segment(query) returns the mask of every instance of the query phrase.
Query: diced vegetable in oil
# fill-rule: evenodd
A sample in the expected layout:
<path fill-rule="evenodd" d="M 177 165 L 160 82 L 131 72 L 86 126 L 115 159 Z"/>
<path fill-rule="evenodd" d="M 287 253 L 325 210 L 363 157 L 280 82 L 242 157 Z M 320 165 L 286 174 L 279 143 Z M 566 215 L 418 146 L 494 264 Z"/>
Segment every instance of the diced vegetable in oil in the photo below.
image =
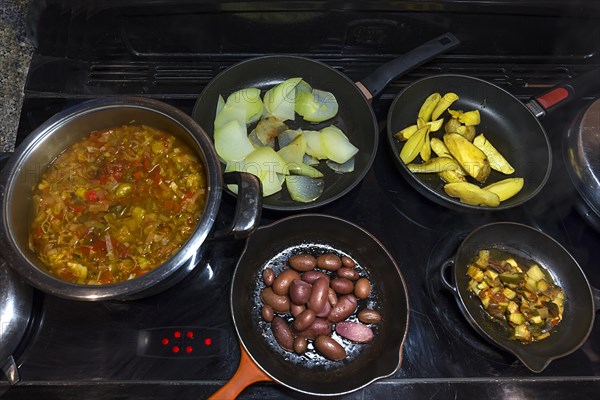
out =
<path fill-rule="evenodd" d="M 498 249 L 482 249 L 474 258 L 474 262 L 468 266 L 466 274 L 471 278 L 468 283 L 468 290 L 475 294 L 488 314 L 494 319 L 507 324 L 513 331 L 511 338 L 526 343 L 541 340 L 551 336 L 551 331 L 562 319 L 564 308 L 564 292 L 560 287 L 553 283 L 550 274 L 539 265 L 529 260 L 525 260 Z"/>

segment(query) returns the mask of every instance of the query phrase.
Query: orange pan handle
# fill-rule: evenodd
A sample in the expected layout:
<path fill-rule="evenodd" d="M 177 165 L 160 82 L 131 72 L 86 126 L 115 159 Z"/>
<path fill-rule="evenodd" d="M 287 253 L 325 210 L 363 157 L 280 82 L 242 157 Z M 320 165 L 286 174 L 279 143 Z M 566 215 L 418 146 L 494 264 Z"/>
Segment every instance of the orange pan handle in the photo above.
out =
<path fill-rule="evenodd" d="M 247 387 L 254 383 L 264 381 L 274 381 L 268 375 L 261 370 L 258 366 L 250 357 L 242 345 L 240 345 L 241 356 L 238 368 L 233 377 L 220 389 L 211 396 L 210 395 L 209 400 L 230 400 L 234 399 Z"/>

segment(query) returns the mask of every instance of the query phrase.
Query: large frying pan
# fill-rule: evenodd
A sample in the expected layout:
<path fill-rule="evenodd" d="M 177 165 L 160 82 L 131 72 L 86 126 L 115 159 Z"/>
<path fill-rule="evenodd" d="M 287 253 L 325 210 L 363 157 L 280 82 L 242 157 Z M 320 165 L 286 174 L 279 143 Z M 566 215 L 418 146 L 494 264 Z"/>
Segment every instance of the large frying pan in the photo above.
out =
<path fill-rule="evenodd" d="M 231 291 L 231 310 L 235 326 L 241 345 L 241 359 L 239 369 L 229 383 L 211 397 L 215 399 L 234 398 L 247 386 L 257 381 L 274 381 L 300 392 L 313 395 L 339 395 L 357 390 L 378 379 L 392 375 L 400 367 L 403 345 L 407 334 L 409 311 L 407 288 L 399 268 L 391 255 L 379 241 L 365 230 L 356 225 L 336 217 L 319 214 L 303 214 L 286 218 L 267 226 L 260 227 L 248 240 L 244 251 L 235 269 Z M 282 350 L 275 341 L 267 324 L 260 318 L 259 293 L 262 288 L 262 270 L 268 262 L 287 256 L 300 244 L 305 251 L 325 245 L 349 255 L 365 268 L 373 285 L 373 294 L 367 301 L 374 301 L 384 318 L 378 326 L 374 340 L 356 352 L 348 351 L 349 359 L 342 361 L 312 360 L 307 356 L 299 356 Z"/>
<path fill-rule="evenodd" d="M 463 75 L 447 74 L 428 77 L 415 82 L 403 90 L 393 102 L 388 113 L 387 136 L 396 166 L 409 183 L 420 193 L 434 202 L 452 209 L 461 210 L 505 210 L 522 204 L 532 198 L 542 189 L 550 174 L 552 161 L 552 151 L 546 132 L 539 119 L 549 112 L 586 93 L 597 79 L 598 70 L 594 70 L 567 82 L 561 84 L 525 104 L 504 89 L 484 80 Z M 523 177 L 525 182 L 523 189 L 516 195 L 494 207 L 468 205 L 447 195 L 443 190 L 444 182 L 435 174 L 412 174 L 398 156 L 404 144 L 393 137 L 396 132 L 415 123 L 419 109 L 427 97 L 435 92 L 442 94 L 449 92 L 456 92 L 461 98 L 451 106 L 452 109 L 479 110 L 481 115 L 481 124 L 477 126 L 477 133 L 484 133 L 486 137 L 509 161 L 515 169 L 513 176 Z M 508 177 L 493 170 L 485 184 L 492 183 Z M 441 132 L 430 135 L 441 137 Z"/>
<path fill-rule="evenodd" d="M 372 164 L 377 150 L 378 134 L 377 122 L 369 101 L 380 93 L 392 79 L 408 71 L 457 46 L 459 42 L 452 34 L 447 33 L 432 40 L 380 67 L 362 81 L 355 83 L 343 74 L 329 66 L 318 61 L 296 56 L 269 56 L 250 59 L 230 67 L 218 75 L 207 85 L 194 106 L 192 116 L 205 130 L 212 139 L 214 132 L 214 119 L 219 95 L 227 96 L 237 90 L 250 87 L 259 88 L 263 92 L 289 78 L 301 77 L 315 88 L 332 92 L 339 103 L 339 112 L 333 119 L 317 124 L 310 124 L 299 120 L 285 122 L 292 128 L 302 127 L 306 129 L 318 130 L 333 123 L 347 134 L 350 140 L 359 150 L 356 156 L 354 173 L 338 174 L 326 168 L 321 168 L 325 176 L 324 193 L 314 202 L 302 203 L 292 200 L 285 189 L 263 199 L 263 206 L 268 209 L 283 211 L 294 211 L 315 208 L 335 200 L 347 193 L 363 179 Z"/>
<path fill-rule="evenodd" d="M 569 254 L 567 250 L 551 237 L 529 226 L 508 222 L 502 222 L 485 225 L 475 230 L 463 241 L 454 257 L 442 266 L 442 282 L 455 296 L 459 307 L 469 323 L 477 332 L 491 343 L 513 354 L 529 369 L 534 372 L 542 372 L 552 360 L 568 355 L 578 349 L 587 339 L 594 325 L 595 312 L 600 308 L 600 290 L 591 287 L 586 277 L 575 259 Z M 563 319 L 546 339 L 524 345 L 516 340 L 510 340 L 508 330 L 486 313 L 476 295 L 468 291 L 468 282 L 470 278 L 466 273 L 468 266 L 480 249 L 497 248 L 527 259 L 533 260 L 549 271 L 556 283 L 563 288 L 565 295 L 565 307 Z M 449 281 L 446 272 L 449 267 L 453 269 Z"/>

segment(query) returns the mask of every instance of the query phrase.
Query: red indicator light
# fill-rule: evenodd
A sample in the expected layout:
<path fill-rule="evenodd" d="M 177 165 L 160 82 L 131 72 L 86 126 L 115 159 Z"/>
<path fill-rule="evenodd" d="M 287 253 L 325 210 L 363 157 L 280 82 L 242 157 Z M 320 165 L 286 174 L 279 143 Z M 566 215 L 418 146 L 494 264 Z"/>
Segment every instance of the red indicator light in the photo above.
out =
<path fill-rule="evenodd" d="M 165 338 L 163 338 L 161 342 L 163 345 L 167 345 L 169 343 L 169 339 Z"/>
<path fill-rule="evenodd" d="M 188 331 L 186 334 L 187 338 L 192 339 L 193 339 L 194 335 L 192 331 Z"/>
<path fill-rule="evenodd" d="M 190 345 L 186 346 L 185 351 L 188 353 L 192 353 L 193 351 L 193 350 L 192 346 L 188 346 Z"/>
<path fill-rule="evenodd" d="M 177 338 L 181 338 L 181 332 L 179 331 L 175 331 L 174 333 L 174 337 Z"/>
<path fill-rule="evenodd" d="M 211 338 L 207 338 L 204 340 L 204 344 L 207 346 L 210 346 L 212 344 L 212 340 Z"/>
<path fill-rule="evenodd" d="M 178 346 L 173 346 L 172 350 L 174 354 L 175 353 L 178 353 L 180 351 L 180 347 Z"/>

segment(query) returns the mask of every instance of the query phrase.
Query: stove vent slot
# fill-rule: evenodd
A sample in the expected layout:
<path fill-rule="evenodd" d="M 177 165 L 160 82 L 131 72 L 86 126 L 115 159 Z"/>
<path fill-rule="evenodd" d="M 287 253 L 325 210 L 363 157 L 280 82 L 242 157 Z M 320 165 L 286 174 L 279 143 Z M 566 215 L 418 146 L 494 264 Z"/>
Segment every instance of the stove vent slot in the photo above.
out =
<path fill-rule="evenodd" d="M 174 65 L 172 66 L 156 66 L 154 74 L 154 80 L 157 85 L 206 85 L 216 74 L 212 66 L 180 65 Z"/>
<path fill-rule="evenodd" d="M 132 64 L 93 64 L 90 68 L 87 85 L 94 86 L 108 86 L 116 84 L 126 85 L 129 84 L 138 84 L 141 82 L 147 82 L 150 68 L 146 65 Z"/>

